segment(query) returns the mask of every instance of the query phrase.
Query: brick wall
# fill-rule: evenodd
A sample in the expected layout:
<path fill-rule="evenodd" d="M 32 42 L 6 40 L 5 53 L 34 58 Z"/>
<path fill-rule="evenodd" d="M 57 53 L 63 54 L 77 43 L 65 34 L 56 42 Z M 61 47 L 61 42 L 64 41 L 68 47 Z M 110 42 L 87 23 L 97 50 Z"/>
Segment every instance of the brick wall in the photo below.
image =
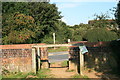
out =
<path fill-rule="evenodd" d="M 0 45 L 0 50 L 1 48 L 0 55 L 0 59 L 2 63 L 2 69 L 6 69 L 13 72 L 16 71 L 26 72 L 30 72 L 32 69 L 32 53 L 31 55 L 32 51 L 32 47 L 30 46 L 35 45 L 45 45 L 43 44 L 18 44 L 14 45 Z"/>
<path fill-rule="evenodd" d="M 108 71 L 117 66 L 117 64 L 113 56 L 112 49 L 111 51 L 109 44 L 111 43 L 109 42 L 92 42 L 82 41 L 80 42 L 72 42 L 72 44 L 82 43 L 85 44 L 89 52 L 88 54 L 84 54 L 85 58 L 85 67 L 95 69 L 93 70 L 100 71 Z"/>

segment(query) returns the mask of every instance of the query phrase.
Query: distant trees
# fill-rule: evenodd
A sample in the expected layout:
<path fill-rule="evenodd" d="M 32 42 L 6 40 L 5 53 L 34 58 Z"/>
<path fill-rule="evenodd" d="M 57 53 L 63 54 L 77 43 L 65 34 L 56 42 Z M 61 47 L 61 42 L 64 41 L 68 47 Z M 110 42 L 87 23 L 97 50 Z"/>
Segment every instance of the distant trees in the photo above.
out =
<path fill-rule="evenodd" d="M 87 30 L 91 28 L 89 24 L 85 24 L 81 23 L 82 24 L 71 26 L 69 27 L 71 31 L 72 35 L 71 36 L 71 40 L 74 41 L 82 41 L 83 39 L 84 34 L 88 31 Z"/>
<path fill-rule="evenodd" d="M 95 18 L 94 20 L 89 21 L 89 24 L 94 27 L 97 28 L 103 28 L 116 29 L 117 27 L 117 25 L 114 19 L 110 19 L 110 18 L 107 13 L 103 14 L 102 12 L 100 15 L 96 14 L 94 14 Z"/>
<path fill-rule="evenodd" d="M 115 10 L 115 15 L 116 21 L 120 29 L 120 0 L 117 5 L 116 12 Z"/>
<path fill-rule="evenodd" d="M 84 24 L 82 23 L 78 25 L 70 26 L 69 26 L 61 20 L 62 16 L 61 17 L 61 12 L 58 11 L 58 9 L 55 4 L 51 4 L 47 2 L 3 2 L 2 5 L 2 38 L 3 44 L 30 43 L 53 43 L 53 33 L 56 33 L 56 43 L 63 43 L 67 42 L 68 39 L 71 39 L 71 41 L 81 41 L 85 40 L 90 41 L 110 41 L 118 38 L 114 32 L 116 32 L 118 36 L 120 36 L 120 32 L 116 30 L 113 28 L 111 27 L 116 27 L 116 23 L 113 21 L 114 22 L 110 22 L 108 21 L 109 17 L 107 14 L 103 14 L 99 15 L 95 14 L 95 18 L 92 22 L 94 23 L 90 24 Z M 116 18 L 118 25 L 119 23 L 119 1 L 118 6 L 118 7 L 116 11 Z M 105 28 L 107 29 L 102 29 Z M 110 36 L 111 35 L 113 36 Z"/>

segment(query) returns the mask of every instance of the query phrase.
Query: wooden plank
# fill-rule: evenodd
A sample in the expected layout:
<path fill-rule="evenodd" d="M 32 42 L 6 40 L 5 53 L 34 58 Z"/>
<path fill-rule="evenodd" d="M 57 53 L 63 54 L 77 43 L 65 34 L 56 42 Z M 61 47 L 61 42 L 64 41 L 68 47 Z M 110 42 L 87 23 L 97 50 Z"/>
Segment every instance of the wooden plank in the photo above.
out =
<path fill-rule="evenodd" d="M 41 58 L 41 60 L 48 60 L 48 58 Z"/>
<path fill-rule="evenodd" d="M 32 70 L 35 74 L 36 72 L 36 57 L 35 48 L 32 48 Z"/>
<path fill-rule="evenodd" d="M 79 55 L 80 57 L 80 75 L 83 75 L 84 65 L 84 56 L 81 52 L 81 50 L 79 54 L 81 55 Z"/>
<path fill-rule="evenodd" d="M 47 45 L 34 45 L 31 47 L 56 47 L 69 46 L 74 46 L 71 44 L 49 44 Z"/>
<path fill-rule="evenodd" d="M 40 69 L 40 62 L 41 64 L 40 57 L 40 50 L 38 46 L 37 50 L 38 60 L 38 69 Z"/>

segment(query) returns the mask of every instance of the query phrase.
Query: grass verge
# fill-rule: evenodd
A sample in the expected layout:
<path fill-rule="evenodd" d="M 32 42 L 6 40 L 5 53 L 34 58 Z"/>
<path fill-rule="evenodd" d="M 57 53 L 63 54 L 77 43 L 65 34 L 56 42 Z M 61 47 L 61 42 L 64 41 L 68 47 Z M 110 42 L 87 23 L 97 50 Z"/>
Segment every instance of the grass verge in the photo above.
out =
<path fill-rule="evenodd" d="M 24 73 L 20 72 L 10 73 L 3 75 L 3 78 L 53 78 L 52 75 L 48 74 L 49 72 L 50 74 L 50 70 L 48 69 L 42 69 L 38 71 L 37 74 L 33 73 L 34 72 Z"/>
<path fill-rule="evenodd" d="M 86 75 L 82 76 L 78 74 L 75 75 L 71 77 L 74 78 L 88 78 L 85 80 L 89 80 L 88 76 L 84 76 Z"/>
<path fill-rule="evenodd" d="M 68 51 L 68 48 L 66 47 L 60 47 L 56 48 L 55 49 L 53 48 L 48 48 L 48 52 L 57 52 Z"/>
<path fill-rule="evenodd" d="M 67 67 L 68 65 L 68 61 L 66 59 L 65 61 L 61 62 L 61 66 L 63 67 Z"/>

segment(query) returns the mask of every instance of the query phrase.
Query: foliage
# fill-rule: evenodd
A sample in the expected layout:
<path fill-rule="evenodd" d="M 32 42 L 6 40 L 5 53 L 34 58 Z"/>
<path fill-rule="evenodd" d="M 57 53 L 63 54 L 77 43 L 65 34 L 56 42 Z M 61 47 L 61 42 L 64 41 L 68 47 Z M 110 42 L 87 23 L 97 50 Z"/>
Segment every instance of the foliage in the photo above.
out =
<path fill-rule="evenodd" d="M 57 29 L 54 31 L 56 39 L 55 38 L 55 43 L 58 43 L 56 44 L 60 43 L 64 43 L 68 41 L 66 40 L 70 37 L 71 33 L 68 26 L 63 22 L 61 21 L 57 21 L 59 22 L 55 23 L 55 26 L 57 26 Z M 53 32 L 48 33 L 50 34 L 45 35 L 45 36 L 42 42 L 53 44 Z"/>
<path fill-rule="evenodd" d="M 114 19 L 110 19 L 110 16 L 109 18 L 108 13 L 103 14 L 102 12 L 100 15 L 96 14 L 94 14 L 95 18 L 94 20 L 89 21 L 89 24 L 94 27 L 97 28 L 95 27 L 100 28 L 106 28 L 104 27 L 112 28 L 116 28 L 117 27 L 116 23 Z"/>
<path fill-rule="evenodd" d="M 57 42 L 55 43 L 59 43 L 59 42 L 63 43 L 67 42 L 68 39 L 71 38 L 71 34 L 72 34 L 69 28 L 69 26 L 67 26 L 64 22 L 60 21 L 56 24 L 58 26 L 58 30 L 54 31 L 56 32 L 56 38 Z"/>
<path fill-rule="evenodd" d="M 33 27 L 34 29 L 33 21 L 34 23 L 34 19 L 30 16 L 27 16 L 23 14 L 16 13 L 12 15 L 7 19 L 5 21 L 3 24 L 3 32 L 2 30 L 3 38 L 3 43 L 5 44 L 10 43 L 8 44 L 13 43 L 25 43 L 26 41 L 27 40 L 33 37 L 34 37 L 35 34 L 32 30 Z"/>
<path fill-rule="evenodd" d="M 2 5 L 3 6 L 2 11 L 2 38 L 3 44 L 16 44 L 21 43 L 19 44 L 26 43 L 47 43 L 52 44 L 53 42 L 53 33 L 55 33 L 56 39 L 56 43 L 66 43 L 68 39 L 71 39 L 71 41 L 81 41 L 85 39 L 87 39 L 88 41 L 88 37 L 87 35 L 84 39 L 84 35 L 87 33 L 85 32 L 90 33 L 89 29 L 90 30 L 94 28 L 111 28 L 112 30 L 112 25 L 116 27 L 116 23 L 113 22 L 111 23 L 108 22 L 109 17 L 107 14 L 103 14 L 103 13 L 100 15 L 95 14 L 95 19 L 93 24 L 82 24 L 71 26 L 65 25 L 67 24 L 61 21 L 62 15 L 61 17 L 61 12 L 59 12 L 57 6 L 56 8 L 56 4 L 51 4 L 48 2 L 9 2 L 3 2 Z M 117 39 L 116 38 L 115 36 L 112 36 L 108 38 L 105 37 L 108 34 L 115 35 L 117 35 L 112 32 L 109 31 L 107 34 L 104 30 L 102 33 L 100 31 L 100 34 L 104 35 L 104 37 L 101 35 L 102 39 L 95 39 L 97 37 L 93 37 L 95 40 L 96 41 L 105 41 L 114 40 L 113 38 Z M 116 20 L 119 9 L 119 5 L 118 8 L 116 11 Z M 92 38 L 91 36 L 91 38 L 89 37 L 90 42 Z M 119 31 L 117 31 L 118 36 L 119 35 Z M 118 22 L 120 22 L 119 20 Z M 94 34 L 93 32 L 92 34 Z M 90 35 L 89 33 L 88 35 Z M 106 39 L 103 39 L 104 38 Z"/>
<path fill-rule="evenodd" d="M 50 37 L 54 31 L 55 31 L 59 28 L 55 25 L 59 20 L 60 19 L 63 17 L 60 15 L 60 12 L 58 12 L 58 9 L 55 4 L 51 4 L 46 2 L 43 3 L 29 3 L 30 12 L 30 16 L 31 14 L 35 20 L 35 24 L 37 25 L 36 32 L 37 36 L 36 34 L 36 39 L 38 42 L 42 41 L 47 37 L 45 36 L 49 36 Z M 39 39 L 40 38 L 42 39 Z"/>
<path fill-rule="evenodd" d="M 116 21 L 119 26 L 120 29 L 120 0 L 117 5 L 116 12 L 115 10 L 115 15 Z"/>
<path fill-rule="evenodd" d="M 41 40 L 43 40 L 42 43 L 54 44 L 53 43 L 53 39 L 51 34 L 51 36 L 47 35 L 45 35 L 45 37 Z"/>
<path fill-rule="evenodd" d="M 120 68 L 119 70 L 120 66 L 120 61 L 119 56 L 120 58 L 120 51 L 119 53 L 120 47 L 120 40 L 116 40 L 114 41 L 113 41 L 110 43 L 111 49 L 113 52 L 113 57 L 115 58 L 118 65 L 116 69 L 115 71 L 114 69 L 114 72 L 117 71 L 116 73 L 120 73 Z"/>
<path fill-rule="evenodd" d="M 100 15 L 96 14 L 94 14 L 95 18 L 95 20 L 105 20 L 109 18 L 110 18 L 107 14 L 109 13 L 104 13 L 106 14 L 101 13 Z"/>
<path fill-rule="evenodd" d="M 119 40 L 120 38 L 120 30 L 117 30 L 116 33 L 117 33 Z"/>
<path fill-rule="evenodd" d="M 90 30 L 84 35 L 84 39 L 91 42 L 105 41 L 109 41 L 116 40 L 118 37 L 116 33 L 103 28 L 104 29 L 98 28 Z"/>
<path fill-rule="evenodd" d="M 82 41 L 83 39 L 84 34 L 90 29 L 91 29 L 91 26 L 88 24 L 82 24 L 82 23 L 78 25 L 70 26 L 71 34 L 72 32 L 71 39 L 73 41 Z"/>
<path fill-rule="evenodd" d="M 52 32 L 55 32 L 58 28 L 59 27 L 54 24 L 58 23 L 59 19 L 61 19 L 62 16 L 61 16 L 59 11 L 55 4 L 51 4 L 47 2 L 31 2 L 26 3 L 24 2 L 15 2 L 17 3 L 11 2 L 5 2 L 1 3 L 3 4 L 2 14 L 3 18 L 2 23 L 3 21 L 3 30 L 2 34 L 3 38 L 3 44 L 7 44 L 20 43 L 36 43 L 41 42 L 45 39 L 46 39 L 46 36 L 48 36 L 47 38 L 49 38 Z M 14 38 L 12 39 L 8 39 L 12 37 L 14 36 Z M 47 40 L 43 42 L 47 42 L 50 40 Z M 19 37 L 21 37 L 20 39 L 19 41 Z M 62 27 L 61 25 L 60 27 Z"/>

